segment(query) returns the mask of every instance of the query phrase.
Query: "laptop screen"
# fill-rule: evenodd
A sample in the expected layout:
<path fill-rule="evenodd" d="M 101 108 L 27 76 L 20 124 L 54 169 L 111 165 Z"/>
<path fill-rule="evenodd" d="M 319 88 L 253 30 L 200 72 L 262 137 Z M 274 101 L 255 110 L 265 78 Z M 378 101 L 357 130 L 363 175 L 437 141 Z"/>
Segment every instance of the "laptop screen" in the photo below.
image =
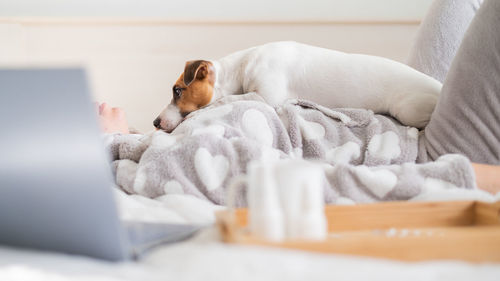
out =
<path fill-rule="evenodd" d="M 124 235 L 120 227 L 112 190 L 113 182 L 110 168 L 97 125 L 97 117 L 87 87 L 85 72 L 81 69 L 2 69 L 0 73 L 0 127 L 2 131 L 0 139 L 0 186 L 2 194 L 0 198 L 0 243 L 12 245 L 40 248 L 94 256 L 114 260 L 122 259 L 127 256 Z"/>

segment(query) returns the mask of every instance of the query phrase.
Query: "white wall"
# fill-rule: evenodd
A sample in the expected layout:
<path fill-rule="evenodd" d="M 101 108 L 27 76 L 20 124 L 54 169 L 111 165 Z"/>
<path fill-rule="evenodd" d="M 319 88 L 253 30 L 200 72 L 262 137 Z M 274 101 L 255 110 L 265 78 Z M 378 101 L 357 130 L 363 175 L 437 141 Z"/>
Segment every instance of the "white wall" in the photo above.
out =
<path fill-rule="evenodd" d="M 34 16 L 57 17 L 86 17 L 90 16 L 107 17 L 152 17 L 172 20 L 193 21 L 285 21 L 417 21 L 421 19 L 432 0 L 243 0 L 212 0 L 208 1 L 196 0 L 104 0 L 0 0 L 0 16 L 15 16 L 30 17 Z"/>
<path fill-rule="evenodd" d="M 367 53 L 404 61 L 418 28 L 418 21 L 422 16 L 427 4 L 422 0 L 375 0 L 329 1 L 311 0 L 303 3 L 310 3 L 310 7 L 304 7 L 305 14 L 318 14 L 310 21 L 303 18 L 297 9 L 302 4 L 291 1 L 290 12 L 284 13 L 278 8 L 288 2 L 283 0 L 275 1 L 275 11 L 260 15 L 256 7 L 245 13 L 238 11 L 243 17 L 236 19 L 228 18 L 213 20 L 207 18 L 193 22 L 187 19 L 189 13 L 185 11 L 174 13 L 167 9 L 178 10 L 188 1 L 179 2 L 146 0 L 147 7 L 141 12 L 133 13 L 134 9 L 139 9 L 139 1 L 122 0 L 115 10 L 116 0 L 65 1 L 53 0 L 37 1 L 17 0 L 14 5 L 6 5 L 6 0 L 0 0 L 0 67 L 14 64 L 45 65 L 82 65 L 87 68 L 95 98 L 125 108 L 132 126 L 144 131 L 151 129 L 153 120 L 159 112 L 171 99 L 171 85 L 181 73 L 185 61 L 193 59 L 216 59 L 237 50 L 271 41 L 293 40 L 348 52 Z M 338 11 L 330 14 L 319 8 L 326 4 L 329 8 L 337 2 L 338 10 L 349 11 L 355 3 L 364 3 L 367 10 L 342 13 Z M 410 10 L 399 2 L 421 4 L 420 9 Z M 390 3 L 402 11 L 378 7 Z M 96 12 L 89 10 L 91 6 L 100 6 L 104 11 Z M 170 17 L 158 17 L 161 7 Z M 106 18 L 94 18 L 96 14 L 107 14 Z M 233 1 L 211 0 L 211 4 Z M 261 22 L 258 17 L 266 18 L 267 22 Z M 265 3 L 260 0 L 250 3 Z M 199 1 L 202 6 L 208 1 Z M 74 5 L 64 4 L 75 2 L 79 3 Z M 131 17 L 131 13 L 142 17 Z M 32 4 L 41 2 L 47 5 Z M 60 4 L 55 8 L 54 3 Z"/>

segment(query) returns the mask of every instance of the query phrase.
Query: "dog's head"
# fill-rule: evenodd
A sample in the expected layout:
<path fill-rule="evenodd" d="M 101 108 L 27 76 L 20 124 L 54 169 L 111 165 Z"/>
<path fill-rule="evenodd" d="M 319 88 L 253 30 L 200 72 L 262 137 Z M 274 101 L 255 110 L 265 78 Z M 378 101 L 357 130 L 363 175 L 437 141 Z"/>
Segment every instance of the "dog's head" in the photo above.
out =
<path fill-rule="evenodd" d="M 153 124 L 156 128 L 171 132 L 183 119 L 188 114 L 208 104 L 212 101 L 215 79 L 215 70 L 212 62 L 201 60 L 188 61 L 185 66 L 184 72 L 175 83 L 172 89 L 173 97 L 170 104 L 166 107 L 154 121 Z"/>

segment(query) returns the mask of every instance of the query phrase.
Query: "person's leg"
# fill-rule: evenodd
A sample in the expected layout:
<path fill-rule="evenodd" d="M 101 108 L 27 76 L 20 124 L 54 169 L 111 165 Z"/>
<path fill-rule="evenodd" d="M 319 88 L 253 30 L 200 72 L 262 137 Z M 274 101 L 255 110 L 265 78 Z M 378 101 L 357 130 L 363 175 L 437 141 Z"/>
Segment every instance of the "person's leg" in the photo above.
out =
<path fill-rule="evenodd" d="M 480 6 L 483 0 L 435 0 L 429 9 L 420 27 L 415 41 L 410 53 L 407 64 L 412 67 L 432 77 L 441 82 L 443 82 L 464 35 L 470 23 Z"/>
<path fill-rule="evenodd" d="M 485 0 L 466 33 L 444 83 L 439 101 L 424 134 L 423 140 L 428 156 L 432 159 L 436 159 L 441 155 L 448 153 L 459 153 L 465 155 L 474 162 L 492 164 L 500 164 L 500 31 L 500 0 Z"/>

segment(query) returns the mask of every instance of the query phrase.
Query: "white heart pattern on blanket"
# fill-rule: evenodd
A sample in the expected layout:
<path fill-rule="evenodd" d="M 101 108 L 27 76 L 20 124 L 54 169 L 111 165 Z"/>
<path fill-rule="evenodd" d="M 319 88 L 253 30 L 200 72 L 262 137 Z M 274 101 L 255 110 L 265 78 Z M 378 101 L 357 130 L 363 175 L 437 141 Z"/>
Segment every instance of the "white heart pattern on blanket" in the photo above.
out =
<path fill-rule="evenodd" d="M 214 158 L 211 154 L 206 148 L 201 147 L 196 150 L 194 162 L 195 166 L 195 169 L 199 177 L 202 182 L 206 187 L 208 191 L 212 191 L 220 187 L 224 181 L 229 171 L 229 162 L 224 155 L 216 155 Z"/>
<path fill-rule="evenodd" d="M 389 192 L 393 190 L 397 183 L 397 176 L 392 172 L 388 170 L 382 169 L 374 171 L 370 170 L 367 166 L 355 166 L 355 173 L 358 177 L 361 182 L 366 187 L 374 194 L 381 199 L 385 197 Z"/>
<path fill-rule="evenodd" d="M 401 154 L 401 149 L 399 143 L 400 141 L 398 136 L 395 132 L 391 131 L 387 131 L 382 134 L 377 134 L 373 136 L 368 145 L 368 152 L 373 156 L 380 159 L 389 160 L 396 158 Z"/>
<path fill-rule="evenodd" d="M 223 137 L 225 133 L 225 129 L 224 126 L 220 125 L 210 125 L 212 126 L 204 127 L 200 127 L 193 130 L 192 134 L 193 136 L 203 134 L 207 134 L 214 135 L 219 137 Z"/>
<path fill-rule="evenodd" d="M 299 124 L 301 128 L 301 130 L 305 138 L 309 140 L 320 139 L 324 137 L 325 135 L 325 127 L 319 123 L 312 121 L 308 121 L 304 119 L 301 117 L 299 117 Z"/>
<path fill-rule="evenodd" d="M 182 186 L 178 181 L 174 180 L 171 180 L 164 184 L 164 190 L 165 194 L 183 194 L 184 192 Z"/>
<path fill-rule="evenodd" d="M 262 146 L 261 152 L 260 161 L 265 162 L 270 162 L 275 161 L 280 159 L 280 150 L 279 150 L 269 147 L 264 146 L 263 148 Z"/>
<path fill-rule="evenodd" d="M 177 136 L 172 135 L 163 133 L 159 134 L 154 134 L 152 137 L 151 141 L 151 145 L 154 146 L 161 148 L 166 148 L 171 146 L 175 144 L 177 140 Z"/>
<path fill-rule="evenodd" d="M 349 141 L 341 146 L 334 148 L 330 150 L 326 153 L 326 159 L 331 163 L 337 164 L 338 163 L 342 163 L 346 164 L 353 160 L 358 158 L 360 155 L 360 146 L 356 143 L 352 141 Z"/>
<path fill-rule="evenodd" d="M 409 138 L 414 139 L 418 139 L 418 135 L 419 133 L 418 129 L 414 128 L 415 127 L 411 127 L 407 129 L 407 134 Z"/>
<path fill-rule="evenodd" d="M 136 172 L 135 178 L 134 180 L 133 189 L 139 194 L 143 194 L 144 191 L 146 186 L 147 179 L 148 179 L 146 174 L 145 167 L 143 166 L 139 166 Z"/>
<path fill-rule="evenodd" d="M 264 114 L 259 111 L 255 109 L 249 109 L 243 114 L 242 119 L 242 128 L 247 136 L 256 140 L 264 145 L 268 146 L 272 146 L 273 142 L 273 135 L 268 123 Z"/>

